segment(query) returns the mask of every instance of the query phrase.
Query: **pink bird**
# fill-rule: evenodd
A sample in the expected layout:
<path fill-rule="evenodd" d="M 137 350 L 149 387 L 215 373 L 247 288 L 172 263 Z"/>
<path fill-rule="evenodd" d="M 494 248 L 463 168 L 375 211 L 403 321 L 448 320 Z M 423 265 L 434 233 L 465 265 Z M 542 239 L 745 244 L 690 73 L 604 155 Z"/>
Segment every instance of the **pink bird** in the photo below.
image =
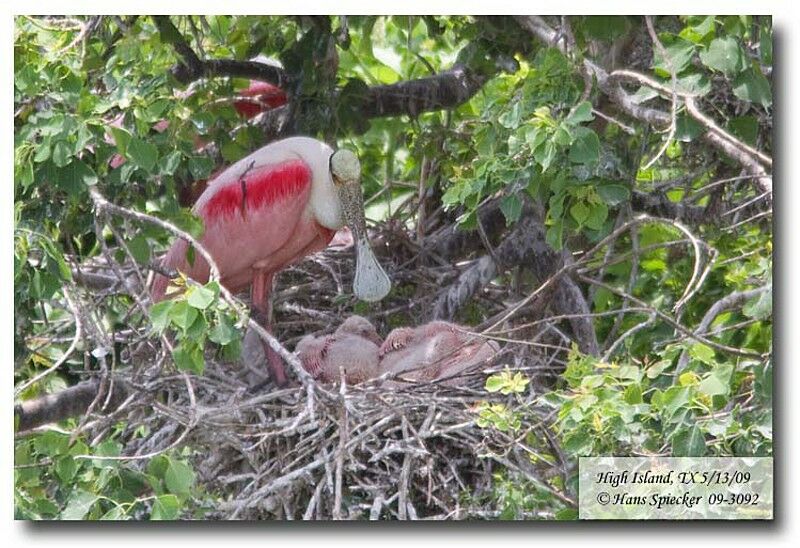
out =
<path fill-rule="evenodd" d="M 253 80 L 251 80 L 248 87 L 240 92 L 242 98 L 236 100 L 233 104 L 236 111 L 241 115 L 248 119 L 252 118 L 263 112 L 285 105 L 288 100 L 286 92 L 280 88 L 269 83 Z"/>
<path fill-rule="evenodd" d="M 344 370 L 345 378 L 348 384 L 356 384 L 377 376 L 379 363 L 378 352 L 382 340 L 372 324 L 362 316 L 352 315 L 331 335 L 319 337 L 308 335 L 298 342 L 295 351 L 303 366 L 315 380 L 326 383 L 340 381 L 340 367 Z"/>
<path fill-rule="evenodd" d="M 366 302 L 378 301 L 388 294 L 392 284 L 371 250 L 367 237 L 360 177 L 360 163 L 355 154 L 345 148 L 335 151 L 325 143 L 308 137 L 293 137 L 267 145 L 239 161 L 216 176 L 195 204 L 193 210 L 204 222 L 205 230 L 200 242 L 209 252 L 219 267 L 221 283 L 233 293 L 250 287 L 254 318 L 269 330 L 271 326 L 270 296 L 274 274 L 310 254 L 326 247 L 337 230 L 346 225 L 353 231 L 356 256 L 356 269 L 353 286 L 354 294 Z M 187 259 L 188 243 L 178 239 L 161 262 L 164 269 L 181 271 L 194 280 L 205 284 L 209 277 L 209 265 L 198 253 L 191 265 Z M 287 381 L 281 357 L 265 344 L 264 348 L 272 378 L 279 387 L 285 385 Z M 165 299 L 170 280 L 162 275 L 156 275 L 151 292 L 154 302 Z"/>

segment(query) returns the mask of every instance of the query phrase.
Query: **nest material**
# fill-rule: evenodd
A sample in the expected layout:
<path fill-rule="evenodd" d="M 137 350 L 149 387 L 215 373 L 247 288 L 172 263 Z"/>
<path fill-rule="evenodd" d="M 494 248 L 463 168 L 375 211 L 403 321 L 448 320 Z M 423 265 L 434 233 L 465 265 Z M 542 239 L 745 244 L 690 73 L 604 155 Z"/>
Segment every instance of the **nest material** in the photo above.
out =
<path fill-rule="evenodd" d="M 487 375 L 505 368 L 551 373 L 559 367 L 558 351 L 548 356 L 532 352 L 531 347 L 508 344 L 489 367 L 462 374 L 458 388 L 434 381 L 390 388 L 375 380 L 357 385 L 308 383 L 280 390 L 268 385 L 253 393 L 253 364 L 226 363 L 207 349 L 205 374 L 200 377 L 173 370 L 167 341 L 149 337 L 147 324 L 130 328 L 121 361 L 112 376 L 117 386 L 125 385 L 130 396 L 116 410 L 104 409 L 101 395 L 79 427 L 99 441 L 121 422 L 126 427 L 116 438 L 132 461 L 144 467 L 152 455 L 182 447 L 193 447 L 192 460 L 199 482 L 209 497 L 207 519 L 465 519 L 497 516 L 496 499 L 491 496 L 498 463 L 510 474 L 524 477 L 569 504 L 570 498 L 550 486 L 550 479 L 568 474 L 563 458 L 553 464 L 533 463 L 529 439 L 538 439 L 550 455 L 559 455 L 558 448 L 548 443 L 547 424 L 555 410 L 535 408 L 533 390 L 524 403 L 543 420 L 525 432 L 507 433 L 476 425 L 476 409 L 482 401 L 508 401 L 513 397 L 487 393 L 483 387 Z M 277 337 L 290 349 L 303 336 L 329 334 L 353 309 L 372 320 L 384 336 L 394 326 L 419 324 L 426 305 L 435 299 L 443 278 L 456 277 L 457 267 L 407 268 L 413 252 L 400 240 L 394 250 L 385 246 L 378 252 L 398 288 L 391 300 L 375 305 L 360 305 L 346 292 L 351 283 L 352 261 L 350 250 L 326 249 L 281 274 L 275 297 Z M 502 302 L 491 287 L 478 298 L 487 316 L 503 311 Z M 83 310 L 102 308 L 108 295 L 83 293 L 81 301 Z M 546 509 L 532 517 L 552 518 L 552 510 Z M 125 274 L 125 267 L 116 266 L 116 275 Z"/>

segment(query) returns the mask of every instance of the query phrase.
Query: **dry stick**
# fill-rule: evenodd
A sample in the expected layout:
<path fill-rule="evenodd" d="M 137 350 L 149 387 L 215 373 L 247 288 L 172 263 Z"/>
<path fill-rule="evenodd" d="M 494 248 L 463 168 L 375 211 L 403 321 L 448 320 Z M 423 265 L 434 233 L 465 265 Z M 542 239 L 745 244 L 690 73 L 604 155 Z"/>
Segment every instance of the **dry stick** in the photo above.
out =
<path fill-rule="evenodd" d="M 623 333 L 609 346 L 607 351 L 603 354 L 602 361 L 607 363 L 616 349 L 622 342 L 637 332 L 651 325 L 655 322 L 655 314 L 651 313 L 647 320 L 635 325 Z"/>
<path fill-rule="evenodd" d="M 734 292 L 727 295 L 716 302 L 708 309 L 694 333 L 698 335 L 705 333 L 710 325 L 718 315 L 724 311 L 740 305 L 748 300 L 757 296 L 771 289 L 772 285 L 768 284 L 754 289 Z M 688 364 L 689 358 L 688 349 L 685 349 L 681 355 L 676 370 L 676 374 L 680 374 Z"/>
<path fill-rule="evenodd" d="M 664 154 L 675 135 L 677 123 L 677 105 L 678 101 L 677 86 L 677 77 L 676 72 L 672 58 L 668 53 L 659 39 L 653 27 L 652 17 L 648 15 L 645 18 L 647 28 L 650 35 L 651 39 L 668 65 L 671 78 L 671 103 L 670 122 L 668 134 L 662 146 L 656 155 L 641 168 L 647 170 Z"/>
<path fill-rule="evenodd" d="M 15 388 L 14 393 L 15 397 L 18 396 L 28 388 L 37 382 L 55 371 L 65 363 L 75 350 L 83 335 L 83 329 L 80 314 L 75 305 L 66 288 L 63 286 L 62 291 L 75 321 L 75 334 L 70 345 L 60 359 L 55 362 L 55 364 L 26 381 Z"/>
<path fill-rule="evenodd" d="M 686 227 L 674 220 L 640 214 L 617 228 L 604 238 L 578 260 L 571 264 L 564 265 L 534 291 L 514 305 L 495 322 L 481 332 L 483 334 L 495 332 L 496 328 L 504 322 L 563 275 L 567 272 L 578 269 L 581 265 L 588 262 L 595 253 L 617 238 L 630 227 L 647 222 L 660 222 L 674 226 L 687 235 L 695 250 L 695 265 L 692 277 L 687 285 L 684 295 L 689 292 L 695 280 L 699 275 L 699 242 Z M 637 299 L 636 302 L 651 309 L 647 304 Z"/>
<path fill-rule="evenodd" d="M 619 127 L 626 133 L 630 135 L 636 135 L 636 130 L 632 127 L 625 124 L 617 119 L 598 110 L 593 108 L 591 112 L 595 115 Z"/>
<path fill-rule="evenodd" d="M 725 217 L 743 209 L 764 198 L 769 196 L 771 193 L 770 191 L 766 191 L 753 198 L 723 213 L 721 217 Z"/>
<path fill-rule="evenodd" d="M 760 164 L 759 160 L 771 165 L 771 158 L 749 147 L 714 124 L 702 137 L 725 154 L 751 170 L 763 190 L 771 190 L 773 183 Z M 638 120 L 652 124 L 667 123 L 668 117 L 663 111 L 642 107 L 632 102 L 630 98 L 602 67 L 585 58 L 584 63 L 596 76 L 601 88 L 609 97 L 629 115 Z M 565 48 L 558 40 L 558 34 L 539 16 L 515 16 L 520 25 L 541 41 L 559 49 L 562 53 L 566 53 Z M 666 95 L 671 93 L 670 89 L 647 76 L 631 71 L 614 71 L 614 75 L 631 79 L 649 86 Z M 687 97 L 691 99 L 690 94 L 681 94 L 690 112 L 694 105 L 691 100 L 687 101 Z M 709 121 L 707 117 L 703 117 L 702 123 Z M 696 111 L 694 116 L 700 111 Z"/>
<path fill-rule="evenodd" d="M 767 217 L 771 216 L 773 214 L 772 210 L 771 210 L 758 213 L 744 220 L 728 226 L 722 228 L 722 230 L 729 231 L 733 230 L 738 227 L 752 222 L 760 218 Z"/>
<path fill-rule="evenodd" d="M 348 437 L 348 420 L 346 400 L 347 397 L 346 390 L 347 385 L 344 367 L 340 367 L 340 395 L 342 404 L 340 409 L 339 430 L 339 445 L 337 450 L 335 474 L 334 495 L 333 520 L 341 520 L 342 485 L 345 449 Z"/>
<path fill-rule="evenodd" d="M 703 336 L 692 331 L 676 321 L 668 315 L 650 306 L 645 302 L 638 298 L 601 281 L 589 277 L 578 273 L 578 277 L 585 282 L 591 284 L 596 284 L 613 293 L 621 297 L 628 297 L 629 300 L 641 306 L 646 307 L 668 324 L 688 337 L 724 352 L 744 357 L 761 359 L 763 356 L 760 354 L 749 352 L 712 341 Z"/>
<path fill-rule="evenodd" d="M 699 109 L 695 102 L 697 94 L 685 92 L 676 92 L 683 100 L 690 115 L 715 134 L 737 148 L 756 158 L 766 166 L 772 167 L 772 158 L 741 141 L 719 126 Z M 672 92 L 668 87 L 648 76 L 631 70 L 621 69 L 609 73 L 609 78 L 630 80 L 649 87 L 666 96 Z"/>

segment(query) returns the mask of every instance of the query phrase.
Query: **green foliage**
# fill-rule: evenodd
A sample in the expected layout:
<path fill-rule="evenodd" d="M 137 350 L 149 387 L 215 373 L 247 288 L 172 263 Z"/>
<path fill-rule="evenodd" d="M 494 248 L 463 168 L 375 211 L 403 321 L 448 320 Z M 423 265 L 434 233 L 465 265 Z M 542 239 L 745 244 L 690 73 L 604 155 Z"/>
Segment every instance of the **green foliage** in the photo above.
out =
<path fill-rule="evenodd" d="M 424 183 L 465 231 L 476 228 L 478 205 L 496 197 L 509 228 L 525 216 L 528 197 L 543 207 L 550 246 L 579 254 L 607 235 L 638 193 L 649 193 L 669 180 L 686 179 L 664 194 L 674 203 L 731 173 L 726 161 L 712 162 L 700 137 L 706 129 L 679 106 L 676 131 L 659 160 L 645 170 L 668 134 L 620 117 L 625 127 L 602 116 L 612 114 L 595 83 L 588 90 L 581 71 L 583 55 L 614 68 L 606 55 L 638 33 L 649 43 L 642 18 L 615 16 L 569 17 L 578 51 L 568 57 L 555 48 L 540 47 L 510 19 L 460 16 L 363 16 L 319 18 L 208 16 L 201 27 L 204 57 L 245 59 L 264 53 L 280 59 L 297 79 L 288 91 L 305 116 L 296 130 L 353 147 L 362 159 L 366 199 L 381 193 L 367 211 L 372 220 L 386 219 Z M 230 100 L 248 81 L 235 78 L 205 78 L 186 91 L 173 77 L 175 36 L 161 36 L 150 17 L 123 18 L 126 30 L 107 17 L 76 47 L 80 27 L 22 15 L 14 20 L 14 218 L 15 382 L 24 382 L 62 359 L 69 343 L 40 344 L 70 316 L 62 306 L 64 285 L 73 281 L 72 265 L 106 257 L 147 265 L 172 239 L 161 229 L 115 220 L 97 228 L 89 188 L 95 186 L 116 203 L 166 219 L 199 237 L 203 223 L 177 204 L 180 190 L 220 168 L 197 144 L 214 142 L 224 162 L 233 163 L 264 144 L 262 131 L 238 117 Z M 534 397 L 528 376 L 506 370 L 486 380 L 487 401 L 476 407 L 476 424 L 503 437 L 523 437 L 534 466 L 554 462 L 553 450 L 528 430 L 542 421 L 528 406 L 532 398 L 555 411 L 554 435 L 570 458 L 586 454 L 763 455 L 771 453 L 772 362 L 737 358 L 699 343 L 675 343 L 676 331 L 653 323 L 628 336 L 606 363 L 573 351 L 557 383 Z M 15 502 L 20 519 L 170 519 L 197 517 L 206 503 L 191 466 L 192 449 L 138 461 L 98 458 L 118 455 L 121 449 L 113 433 L 90 447 L 87 441 L 51 430 L 15 440 Z M 654 17 L 666 57 L 655 46 L 639 68 L 669 86 L 674 71 L 680 90 L 696 94 L 704 109 L 711 103 L 715 121 L 746 143 L 770 152 L 772 29 L 770 17 L 730 16 Z M 179 279 L 182 295 L 151 307 L 147 319 L 129 294 L 108 296 L 101 323 L 111 331 L 124 330 L 129 322 L 150 322 L 152 333 L 171 338 L 174 367 L 190 374 L 203 375 L 207 355 L 231 359 L 239 353 L 243 328 L 236 314 L 220 300 L 216 282 L 200 287 Z M 694 253 L 674 226 L 649 222 L 618 238 L 617 249 L 639 249 L 605 266 L 603 278 L 611 288 L 629 288 L 634 296 L 665 312 L 674 308 L 694 270 Z M 682 323 L 695 326 L 722 296 L 771 283 L 771 234 L 752 224 L 729 230 L 705 224 L 696 230 L 715 255 L 700 290 L 680 312 Z M 359 105 L 371 87 L 431 76 L 460 63 L 487 80 L 480 92 L 455 109 L 396 118 L 368 118 Z M 538 515 L 571 520 L 575 513 L 549 490 L 569 490 L 560 476 L 543 485 L 528 483 L 511 470 L 499 469 L 490 494 L 503 520 Z M 768 291 L 715 318 L 710 327 L 713 341 L 766 356 L 771 352 L 772 293 Z M 21 399 L 66 387 L 70 374 L 85 367 L 82 347 L 55 373 L 27 388 Z M 647 314 L 597 316 L 594 323 L 599 339 L 609 341 L 647 320 Z M 624 299 L 603 287 L 591 293 L 591 311 L 601 313 L 625 306 Z M 640 106 L 653 106 L 658 94 L 644 87 L 631 95 Z M 476 322 L 485 316 L 479 303 L 471 303 L 463 313 Z M 181 35 L 191 37 L 187 17 L 172 17 Z M 410 282 L 395 289 L 397 296 L 415 297 L 417 288 Z M 415 318 L 388 316 L 388 326 L 404 325 Z M 684 351 L 689 363 L 678 375 L 676 368 Z M 339 64 L 329 62 L 331 47 Z"/>
<path fill-rule="evenodd" d="M 73 440 L 68 434 L 53 430 L 17 441 L 15 445 L 15 519 L 106 520 L 116 521 L 136 519 L 173 520 L 186 517 L 190 507 L 195 508 L 203 505 L 203 494 L 196 485 L 195 474 L 187 458 L 188 454 L 163 454 L 148 460 L 143 468 L 142 461 L 117 459 L 122 446 L 111 437 L 91 448 L 81 437 Z"/>
<path fill-rule="evenodd" d="M 616 455 L 663 452 L 665 443 L 673 456 L 770 455 L 772 450 L 771 433 L 771 415 L 768 408 L 749 409 L 745 403 L 756 373 L 763 366 L 756 363 L 740 364 L 737 370 L 733 363 L 719 361 L 713 349 L 701 344 L 693 344 L 686 348 L 690 357 L 689 367 L 676 378 L 670 372 L 683 347 L 677 345 L 669 347 L 659 355 L 660 359 L 646 366 L 634 364 L 606 364 L 573 351 L 564 376 L 568 386 L 545 397 L 549 403 L 559 408 L 556 428 L 564 443 L 563 448 L 575 455 Z"/>
<path fill-rule="evenodd" d="M 237 327 L 238 317 L 226 302 L 219 300 L 220 287 L 217 282 L 209 282 L 205 286 L 189 285 L 186 279 L 182 277 L 180 284 L 187 288 L 180 296 L 157 303 L 150 310 L 151 325 L 155 333 L 162 334 L 170 327 L 176 337 L 176 343 L 173 347 L 173 359 L 178 369 L 202 375 L 205 367 L 204 351 L 206 340 L 218 345 L 220 353 L 227 359 L 235 359 L 240 353 L 242 326 Z"/>

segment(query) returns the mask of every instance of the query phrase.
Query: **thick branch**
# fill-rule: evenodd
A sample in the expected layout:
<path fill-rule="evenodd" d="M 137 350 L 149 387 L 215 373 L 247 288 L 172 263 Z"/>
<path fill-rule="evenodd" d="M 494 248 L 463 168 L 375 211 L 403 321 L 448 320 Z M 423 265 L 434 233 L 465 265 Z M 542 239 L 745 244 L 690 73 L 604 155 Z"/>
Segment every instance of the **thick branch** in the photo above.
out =
<path fill-rule="evenodd" d="M 18 421 L 17 426 L 17 431 L 26 431 L 45 424 L 56 422 L 72 417 L 83 415 L 97 396 L 100 383 L 98 379 L 83 382 L 54 394 L 47 395 L 42 397 L 15 405 L 15 417 Z M 114 382 L 113 391 L 105 411 L 114 411 L 124 400 L 128 392 L 120 382 Z"/>
<path fill-rule="evenodd" d="M 679 202 L 674 202 L 661 192 L 644 192 L 634 190 L 631 195 L 631 204 L 634 210 L 655 216 L 684 221 L 689 224 L 695 225 L 704 223 L 709 221 L 710 217 L 708 209 L 703 206 L 690 205 Z"/>
<path fill-rule="evenodd" d="M 199 58 L 170 20 L 168 16 L 153 16 L 154 21 L 163 40 L 171 44 L 183 61 L 172 69 L 172 73 L 179 82 L 186 84 L 204 77 L 230 77 L 247 78 L 267 82 L 282 88 L 286 87 L 289 81 L 287 73 L 279 67 L 254 61 L 242 61 L 231 59 L 214 59 L 204 60 Z"/>
<path fill-rule="evenodd" d="M 456 282 L 442 292 L 434 306 L 433 317 L 449 319 L 481 289 L 487 285 L 498 273 L 504 267 L 523 265 L 530 268 L 538 279 L 543 282 L 555 274 L 568 259 L 566 255 L 555 251 L 546 243 L 544 226 L 536 220 L 534 213 L 528 209 L 527 214 L 520 220 L 515 228 L 491 254 L 483 256 L 471 267 L 462 273 Z M 557 314 L 569 316 L 572 329 L 581 351 L 588 354 L 598 355 L 598 344 L 588 305 L 582 292 L 575 282 L 568 276 L 560 276 L 555 285 L 555 291 L 551 302 Z M 503 262 L 499 266 L 494 257 Z"/>
<path fill-rule="evenodd" d="M 365 97 L 362 111 L 367 118 L 406 115 L 415 116 L 423 112 L 455 107 L 469 100 L 487 82 L 488 76 L 476 72 L 463 65 L 457 65 L 450 69 L 433 76 L 391 84 L 371 87 Z"/>

